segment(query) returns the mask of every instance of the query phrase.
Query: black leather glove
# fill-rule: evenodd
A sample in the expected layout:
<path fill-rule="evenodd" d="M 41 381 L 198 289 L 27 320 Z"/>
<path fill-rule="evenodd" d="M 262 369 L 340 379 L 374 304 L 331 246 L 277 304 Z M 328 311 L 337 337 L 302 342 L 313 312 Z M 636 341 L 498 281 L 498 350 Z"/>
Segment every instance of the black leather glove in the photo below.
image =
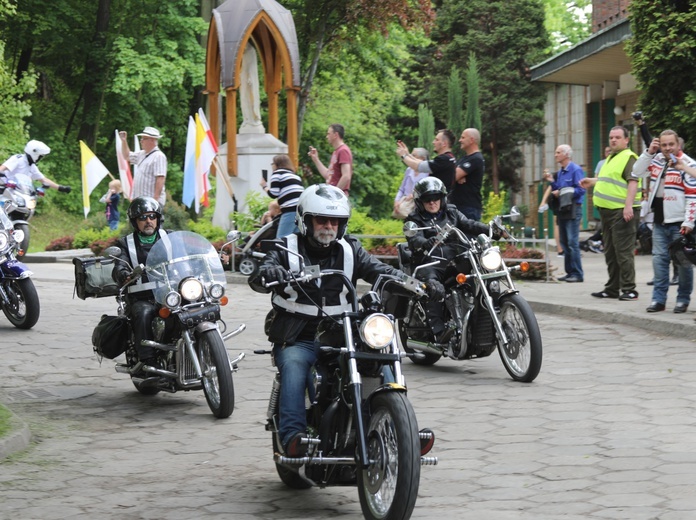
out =
<path fill-rule="evenodd" d="M 437 235 L 426 240 L 426 242 L 424 248 L 425 251 L 429 251 L 437 244 L 438 240 L 437 239 Z"/>
<path fill-rule="evenodd" d="M 445 289 L 442 283 L 435 279 L 430 279 L 426 281 L 426 291 L 429 299 L 436 301 L 440 301 L 444 299 L 445 295 Z"/>
<path fill-rule="evenodd" d="M 265 283 L 277 282 L 282 283 L 292 278 L 287 271 L 287 270 L 280 266 L 271 266 L 267 267 L 260 268 L 260 277 L 264 279 Z"/>
<path fill-rule="evenodd" d="M 72 189 L 71 186 L 67 185 L 59 185 L 57 189 L 58 189 L 59 192 L 66 193 L 70 193 Z"/>

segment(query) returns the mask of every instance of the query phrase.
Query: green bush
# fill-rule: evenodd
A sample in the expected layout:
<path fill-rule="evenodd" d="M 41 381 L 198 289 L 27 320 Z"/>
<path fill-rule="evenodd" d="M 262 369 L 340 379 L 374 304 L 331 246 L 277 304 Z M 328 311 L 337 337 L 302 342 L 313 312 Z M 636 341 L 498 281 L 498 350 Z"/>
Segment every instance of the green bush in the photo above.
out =
<path fill-rule="evenodd" d="M 489 192 L 488 198 L 484 206 L 484 212 L 481 221 L 487 223 L 494 217 L 497 215 L 502 215 L 506 213 L 505 209 L 506 205 L 506 192 L 502 191 L 497 195 L 493 192 Z"/>
<path fill-rule="evenodd" d="M 120 236 L 118 230 L 112 231 L 107 227 L 101 229 L 87 228 L 79 230 L 75 235 L 73 242 L 73 248 L 90 248 L 94 242 L 101 241 L 105 241 L 111 238 Z"/>

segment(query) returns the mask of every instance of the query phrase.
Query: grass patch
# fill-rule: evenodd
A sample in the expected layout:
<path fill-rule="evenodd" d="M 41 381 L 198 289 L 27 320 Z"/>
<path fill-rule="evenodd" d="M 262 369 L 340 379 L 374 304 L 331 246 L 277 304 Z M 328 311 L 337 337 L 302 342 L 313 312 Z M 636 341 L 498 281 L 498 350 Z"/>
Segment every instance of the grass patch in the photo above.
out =
<path fill-rule="evenodd" d="M 12 416 L 10 411 L 6 408 L 0 404 L 0 438 L 6 435 L 10 432 L 12 428 L 11 419 Z"/>
<path fill-rule="evenodd" d="M 40 252 L 45 251 L 46 246 L 53 240 L 67 235 L 74 236 L 76 232 L 84 227 L 86 222 L 81 214 L 74 214 L 63 211 L 55 205 L 51 204 L 46 204 L 41 207 L 41 214 L 35 214 L 29 222 L 30 234 L 30 241 L 29 252 Z"/>

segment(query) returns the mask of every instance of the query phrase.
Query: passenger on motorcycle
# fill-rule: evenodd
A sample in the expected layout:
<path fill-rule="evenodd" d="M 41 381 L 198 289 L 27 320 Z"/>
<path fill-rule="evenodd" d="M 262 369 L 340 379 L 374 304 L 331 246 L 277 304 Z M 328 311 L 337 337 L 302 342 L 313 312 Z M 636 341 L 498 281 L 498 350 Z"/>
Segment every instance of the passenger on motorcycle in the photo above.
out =
<path fill-rule="evenodd" d="M 154 244 L 159 240 L 168 240 L 167 233 L 161 226 L 164 219 L 160 204 L 151 197 L 138 197 L 133 200 L 128 209 L 127 214 L 134 231 L 118 240 L 116 245 L 120 250 L 119 258 L 124 261 L 116 261 L 112 275 L 115 282 L 121 286 L 130 281 L 134 266 L 145 265 L 149 253 Z M 140 345 L 143 339 L 153 339 L 152 322 L 156 315 L 157 309 L 152 290 L 152 284 L 147 280 L 147 275 L 143 275 L 134 283 L 128 287 L 128 307 L 127 311 L 131 319 L 136 347 L 139 359 L 146 365 L 157 366 L 156 355 L 156 350 L 152 347 Z"/>
<path fill-rule="evenodd" d="M 72 187 L 68 185 L 59 185 L 53 181 L 44 176 L 42 172 L 38 169 L 37 164 L 42 158 L 50 153 L 50 148 L 42 142 L 35 140 L 31 140 L 25 145 L 24 154 L 16 154 L 7 159 L 0 167 L 0 180 L 3 185 L 7 180 L 14 181 L 17 174 L 25 174 L 34 181 L 39 181 L 44 185 L 57 189 L 59 192 L 70 193 Z"/>
<path fill-rule="evenodd" d="M 270 325 L 266 326 L 269 339 L 273 344 L 273 357 L 281 375 L 279 432 L 287 457 L 303 457 L 307 447 L 300 444 L 301 437 L 306 436 L 305 394 L 310 378 L 310 369 L 317 359 L 319 344 L 314 340 L 318 325 L 325 314 L 336 315 L 352 308 L 346 300 L 347 291 L 338 277 L 329 277 L 300 286 L 278 285 L 266 290 L 262 283 L 292 280 L 291 272 L 299 269 L 299 257 L 276 248 L 267 254 L 257 274 L 250 277 L 249 284 L 257 292 L 273 292 Z M 325 184 L 309 186 L 299 198 L 296 215 L 297 232 L 280 239 L 283 246 L 301 255 L 306 265 L 320 266 L 322 270 L 339 269 L 345 271 L 355 286 L 358 278 L 374 283 L 380 274 L 401 274 L 398 270 L 369 255 L 357 239 L 345 234 L 351 211 L 348 199 L 341 189 Z"/>
<path fill-rule="evenodd" d="M 409 249 L 413 252 L 413 267 L 432 261 L 428 254 L 437 241 L 437 230 L 431 227 L 435 225 L 442 227 L 449 224 L 458 228 L 469 236 L 476 236 L 482 233 L 488 234 L 490 229 L 488 225 L 469 219 L 453 205 L 446 203 L 447 191 L 441 180 L 429 176 L 415 184 L 414 193 L 415 209 L 404 221 L 414 221 L 418 227 L 430 227 L 430 229 L 420 230 L 408 240 Z M 438 264 L 419 271 L 418 277 L 427 283 L 431 297 L 426 304 L 426 311 L 436 343 L 446 344 L 454 331 L 445 328 L 443 317 L 444 313 L 442 301 L 446 293 L 442 282 L 456 275 L 455 270 L 447 270 L 447 261 L 451 259 L 459 252 L 452 242 L 457 239 L 453 236 L 444 241 L 432 252 L 432 256 L 443 258 Z"/>

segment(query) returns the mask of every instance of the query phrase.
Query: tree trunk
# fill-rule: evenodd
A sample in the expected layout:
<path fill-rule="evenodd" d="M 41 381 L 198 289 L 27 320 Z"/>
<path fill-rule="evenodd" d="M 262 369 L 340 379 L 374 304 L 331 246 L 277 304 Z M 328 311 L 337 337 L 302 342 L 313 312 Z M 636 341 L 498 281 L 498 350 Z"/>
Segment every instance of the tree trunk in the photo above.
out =
<path fill-rule="evenodd" d="M 493 133 L 493 139 L 490 143 L 491 154 L 492 162 L 492 187 L 494 194 L 499 195 L 499 160 L 495 137 L 495 130 Z"/>
<path fill-rule="evenodd" d="M 95 151 L 100 118 L 100 110 L 102 105 L 104 93 L 103 87 L 108 71 L 108 61 L 106 57 L 106 46 L 110 15 L 110 6 L 111 0 L 99 0 L 96 21 L 96 29 L 85 64 L 85 78 L 84 87 L 82 121 L 78 135 L 78 139 L 85 141 L 91 149 Z"/>
<path fill-rule="evenodd" d="M 303 123 L 304 117 L 307 109 L 307 105 L 314 79 L 315 78 L 321 53 L 325 44 L 326 28 L 326 24 L 322 23 L 320 27 L 315 41 L 314 54 L 312 61 L 302 81 L 302 87 L 299 95 L 298 106 L 298 143 L 301 139 Z"/>

